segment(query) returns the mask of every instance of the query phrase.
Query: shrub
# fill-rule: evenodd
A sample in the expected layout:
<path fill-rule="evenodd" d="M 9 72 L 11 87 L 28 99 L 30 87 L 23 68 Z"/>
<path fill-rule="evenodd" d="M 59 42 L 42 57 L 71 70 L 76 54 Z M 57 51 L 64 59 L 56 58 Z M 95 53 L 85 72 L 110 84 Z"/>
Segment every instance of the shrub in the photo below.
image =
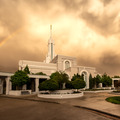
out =
<path fill-rule="evenodd" d="M 59 89 L 62 89 L 63 87 L 63 83 L 66 83 L 69 79 L 68 75 L 64 72 L 59 71 L 58 73 L 58 71 L 56 72 L 51 74 L 50 78 L 52 79 L 50 80 L 53 80 L 57 82 L 59 86 Z"/>
<path fill-rule="evenodd" d="M 66 88 L 71 89 L 73 88 L 72 81 L 68 81 L 65 85 Z"/>
<path fill-rule="evenodd" d="M 85 81 L 81 79 L 77 79 L 73 81 L 72 82 L 73 88 L 76 89 L 80 89 L 85 87 L 86 85 Z"/>
<path fill-rule="evenodd" d="M 21 70 L 16 71 L 18 72 L 14 72 L 16 73 L 12 76 L 11 77 L 10 81 L 11 81 L 13 86 L 15 86 L 19 89 L 21 89 L 21 88 L 23 85 L 28 83 L 30 79 L 29 78 L 26 72 Z"/>
<path fill-rule="evenodd" d="M 53 80 L 47 80 L 43 82 L 42 82 L 39 87 L 40 90 L 51 90 L 51 91 L 59 89 L 59 86 L 57 82 Z"/>

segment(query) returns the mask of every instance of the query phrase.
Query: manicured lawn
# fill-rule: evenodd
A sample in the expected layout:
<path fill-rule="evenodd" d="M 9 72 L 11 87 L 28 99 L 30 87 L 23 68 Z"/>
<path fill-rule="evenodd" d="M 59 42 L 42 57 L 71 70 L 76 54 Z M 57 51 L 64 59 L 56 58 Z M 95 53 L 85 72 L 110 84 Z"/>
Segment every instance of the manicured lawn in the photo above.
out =
<path fill-rule="evenodd" d="M 116 96 L 114 97 L 110 97 L 106 98 L 106 101 L 117 104 L 120 104 L 120 96 Z"/>

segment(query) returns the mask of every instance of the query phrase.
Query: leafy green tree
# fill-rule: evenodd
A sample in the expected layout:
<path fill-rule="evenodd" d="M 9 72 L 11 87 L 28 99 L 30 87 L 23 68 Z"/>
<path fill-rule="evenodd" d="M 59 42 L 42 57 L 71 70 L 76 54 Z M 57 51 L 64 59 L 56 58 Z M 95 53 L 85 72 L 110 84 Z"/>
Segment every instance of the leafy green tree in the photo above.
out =
<path fill-rule="evenodd" d="M 76 80 L 77 78 L 80 79 L 84 80 L 84 79 L 83 75 L 79 75 L 78 72 L 76 75 L 75 73 L 71 80 L 72 81 Z"/>
<path fill-rule="evenodd" d="M 81 79 L 77 78 L 76 80 L 72 81 L 73 88 L 76 89 L 80 89 L 85 87 L 86 85 L 85 81 Z"/>
<path fill-rule="evenodd" d="M 59 89 L 59 86 L 57 82 L 53 80 L 47 80 L 43 82 L 42 82 L 39 87 L 40 90 L 50 90 L 51 91 Z"/>
<path fill-rule="evenodd" d="M 33 74 L 35 75 L 46 75 L 46 74 L 42 72 L 38 72 L 38 73 Z"/>
<path fill-rule="evenodd" d="M 18 71 L 17 70 L 13 76 L 12 75 L 10 81 L 11 81 L 13 86 L 16 86 L 16 89 L 21 89 L 23 85 L 28 83 L 30 79 L 29 78 L 29 77 L 25 71 L 19 70 Z"/>
<path fill-rule="evenodd" d="M 59 71 L 56 72 L 51 74 L 50 79 L 58 82 L 59 85 L 59 89 L 62 89 L 63 87 L 63 83 L 65 83 L 69 80 L 69 76 L 64 72 L 61 71 L 57 72 Z"/>
<path fill-rule="evenodd" d="M 28 65 L 26 65 L 25 69 L 24 67 L 24 72 L 28 73 L 26 74 L 30 74 L 30 73 Z"/>
<path fill-rule="evenodd" d="M 115 75 L 113 78 L 120 78 L 120 76 Z"/>
<path fill-rule="evenodd" d="M 73 89 L 72 81 L 67 81 L 65 85 L 65 87 L 69 89 Z"/>
<path fill-rule="evenodd" d="M 103 84 L 103 86 L 111 86 L 112 84 L 112 79 L 110 77 L 110 75 L 109 77 L 106 73 L 104 74 L 103 75 L 101 80 Z"/>

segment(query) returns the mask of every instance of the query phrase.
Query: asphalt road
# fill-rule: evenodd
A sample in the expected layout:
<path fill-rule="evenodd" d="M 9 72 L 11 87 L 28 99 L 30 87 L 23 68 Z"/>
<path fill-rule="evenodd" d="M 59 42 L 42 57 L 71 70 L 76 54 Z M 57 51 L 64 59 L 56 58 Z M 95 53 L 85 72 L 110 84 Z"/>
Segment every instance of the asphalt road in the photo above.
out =
<path fill-rule="evenodd" d="M 107 118 L 94 113 L 89 111 L 78 108 L 72 107 L 74 106 L 59 104 L 49 103 L 33 101 L 26 100 L 22 100 L 7 98 L 2 98 L 1 96 L 0 101 L 0 120 L 111 120 Z"/>

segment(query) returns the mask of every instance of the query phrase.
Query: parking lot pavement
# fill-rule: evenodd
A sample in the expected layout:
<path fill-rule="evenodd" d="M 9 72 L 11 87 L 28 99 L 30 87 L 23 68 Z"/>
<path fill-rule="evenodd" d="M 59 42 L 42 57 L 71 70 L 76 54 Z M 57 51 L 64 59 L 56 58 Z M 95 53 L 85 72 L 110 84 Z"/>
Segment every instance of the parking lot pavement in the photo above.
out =
<path fill-rule="evenodd" d="M 45 102 L 40 102 L 25 100 L 14 99 L 8 98 L 0 97 L 0 120 L 109 120 L 109 118 L 104 117 L 94 113 L 78 108 L 73 107 L 73 106 L 62 104 L 49 103 Z"/>

